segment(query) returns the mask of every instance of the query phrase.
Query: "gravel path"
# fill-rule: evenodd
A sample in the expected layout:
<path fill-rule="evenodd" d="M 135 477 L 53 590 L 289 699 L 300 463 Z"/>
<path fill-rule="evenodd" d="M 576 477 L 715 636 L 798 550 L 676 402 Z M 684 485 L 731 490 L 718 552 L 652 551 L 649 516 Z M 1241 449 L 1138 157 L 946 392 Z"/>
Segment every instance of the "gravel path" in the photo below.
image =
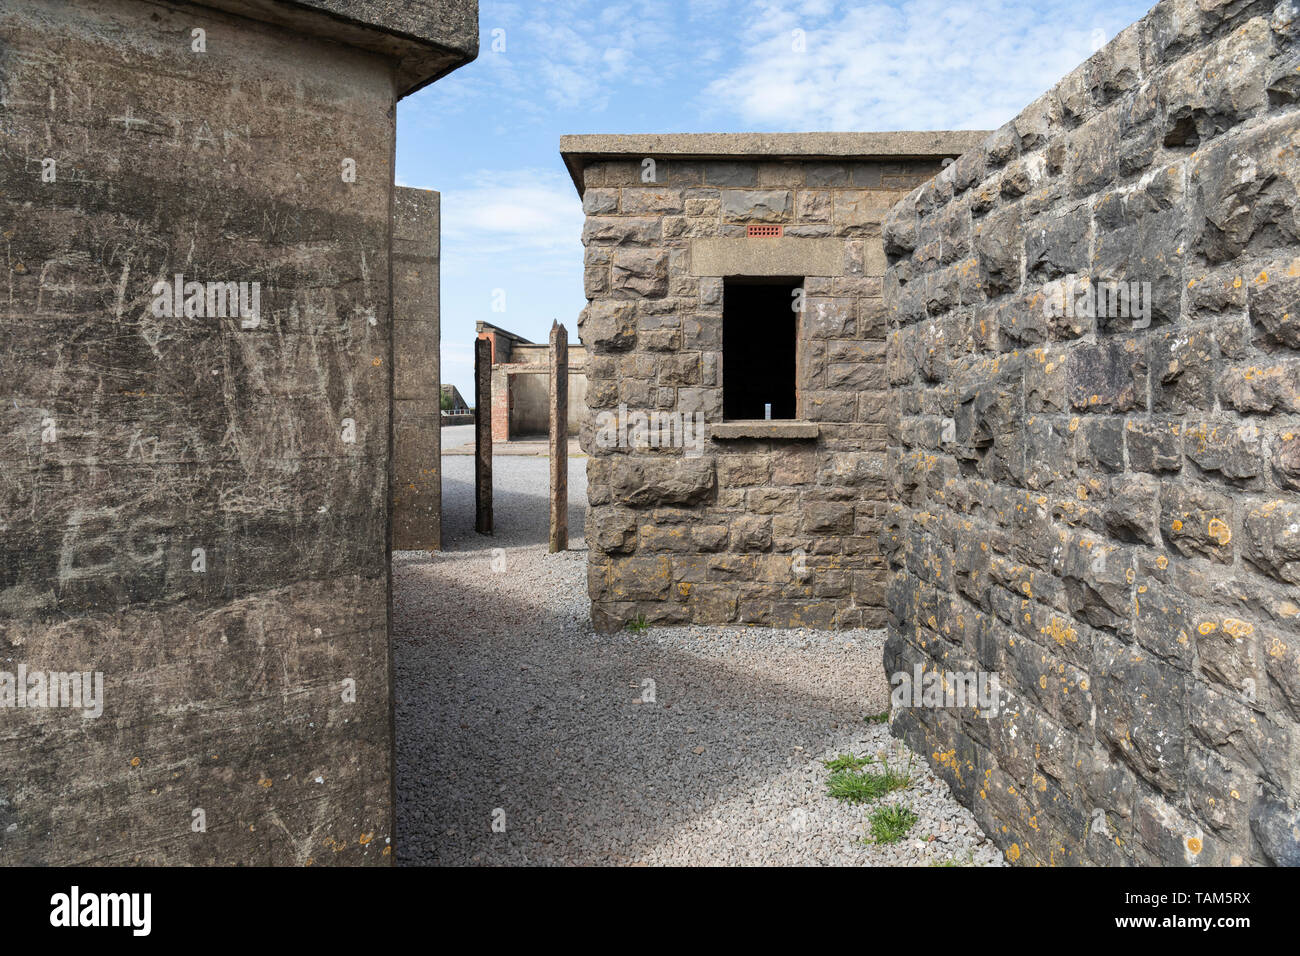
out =
<path fill-rule="evenodd" d="M 882 633 L 707 627 L 653 628 L 643 633 L 595 634 L 587 617 L 584 541 L 575 535 L 569 553 L 546 554 L 546 459 L 515 457 L 495 460 L 497 534 L 491 539 L 473 534 L 472 457 L 444 457 L 444 549 L 441 553 L 397 552 L 394 556 L 395 665 L 397 678 L 398 862 L 408 864 L 998 864 L 1001 855 L 938 779 L 880 724 L 863 718 L 887 709 L 888 694 L 881 664 Z M 846 752 L 888 758 L 892 767 L 912 767 L 913 785 L 884 799 L 908 805 L 920 818 L 903 842 L 865 846 L 871 804 L 852 806 L 827 797 L 823 760 Z M 585 500 L 585 459 L 570 461 L 571 530 L 580 536 Z"/>

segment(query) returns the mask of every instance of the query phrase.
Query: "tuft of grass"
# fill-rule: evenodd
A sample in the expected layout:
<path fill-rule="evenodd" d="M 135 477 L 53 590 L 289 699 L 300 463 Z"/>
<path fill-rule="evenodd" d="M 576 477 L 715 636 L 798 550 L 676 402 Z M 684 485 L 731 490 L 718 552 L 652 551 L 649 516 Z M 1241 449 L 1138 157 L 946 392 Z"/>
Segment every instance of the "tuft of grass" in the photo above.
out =
<path fill-rule="evenodd" d="M 911 770 L 910 761 L 906 770 L 900 772 L 889 766 L 887 758 L 882 758 L 882 770 L 865 772 L 854 769 L 840 769 L 832 773 L 828 779 L 829 796 L 855 804 L 877 799 L 889 793 L 909 786 L 911 782 Z"/>
<path fill-rule="evenodd" d="M 963 867 L 975 865 L 974 856 L 974 851 L 971 849 L 967 849 L 965 861 L 954 858 L 930 862 L 932 867 Z"/>
<path fill-rule="evenodd" d="M 889 711 L 887 710 L 879 714 L 870 715 L 864 716 L 864 721 L 871 723 L 887 723 L 889 719 Z"/>
<path fill-rule="evenodd" d="M 841 754 L 834 758 L 823 762 L 824 766 L 833 772 L 852 770 L 859 770 L 863 767 L 874 762 L 874 758 L 870 756 L 857 757 L 852 754 Z"/>
<path fill-rule="evenodd" d="M 881 844 L 899 842 L 917 822 L 918 817 L 912 810 L 900 804 L 894 804 L 878 808 L 870 814 L 870 832 L 874 843 Z"/>
<path fill-rule="evenodd" d="M 635 633 L 640 633 L 648 630 L 649 624 L 643 614 L 638 614 L 636 618 L 630 621 L 626 625 L 627 629 Z"/>

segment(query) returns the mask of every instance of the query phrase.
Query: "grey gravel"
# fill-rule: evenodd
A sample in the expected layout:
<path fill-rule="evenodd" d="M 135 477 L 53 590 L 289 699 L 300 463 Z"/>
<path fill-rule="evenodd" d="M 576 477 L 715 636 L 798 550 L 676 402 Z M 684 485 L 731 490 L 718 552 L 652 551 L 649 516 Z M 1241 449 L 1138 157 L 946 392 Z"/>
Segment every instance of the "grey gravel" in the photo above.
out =
<path fill-rule="evenodd" d="M 580 535 L 585 501 L 585 460 L 570 461 L 571 551 L 546 553 L 546 459 L 502 456 L 494 460 L 497 534 L 489 539 L 473 533 L 473 458 L 444 456 L 444 551 L 394 553 L 398 824 L 396 846 L 398 863 L 459 865 L 564 864 L 925 865 L 942 861 L 1000 866 L 1001 854 L 923 761 L 866 716 L 888 709 L 881 632 L 679 626 L 600 636 L 590 626 L 585 589 L 586 552 Z M 845 752 L 888 758 L 892 766 L 912 766 L 913 785 L 884 799 L 910 806 L 920 819 L 901 843 L 864 845 L 872 805 L 852 806 L 827 797 L 823 760 Z"/>

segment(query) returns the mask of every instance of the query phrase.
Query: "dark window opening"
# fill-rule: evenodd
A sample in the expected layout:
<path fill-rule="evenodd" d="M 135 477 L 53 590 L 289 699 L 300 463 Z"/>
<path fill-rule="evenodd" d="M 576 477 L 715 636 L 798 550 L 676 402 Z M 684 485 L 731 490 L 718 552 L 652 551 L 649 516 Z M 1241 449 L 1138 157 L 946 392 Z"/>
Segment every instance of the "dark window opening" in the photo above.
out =
<path fill-rule="evenodd" d="M 797 417 L 796 380 L 797 302 L 795 295 L 803 281 L 787 279 L 766 281 L 750 279 L 725 279 L 724 284 L 723 329 L 723 402 L 724 420 L 761 420 L 767 417 L 766 406 L 771 405 L 770 419 L 793 419 Z"/>

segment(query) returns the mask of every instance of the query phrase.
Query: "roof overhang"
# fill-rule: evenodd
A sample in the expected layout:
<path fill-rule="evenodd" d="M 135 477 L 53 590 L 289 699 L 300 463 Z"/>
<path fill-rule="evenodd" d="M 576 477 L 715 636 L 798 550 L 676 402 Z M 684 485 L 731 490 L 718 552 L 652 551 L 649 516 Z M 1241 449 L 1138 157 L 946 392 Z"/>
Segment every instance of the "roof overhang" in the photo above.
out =
<path fill-rule="evenodd" d="M 990 131 L 901 131 L 887 132 L 728 133 L 656 134 L 613 135 L 605 134 L 561 136 L 560 153 L 580 196 L 583 192 L 583 169 L 592 162 L 636 158 L 730 161 L 876 161 L 954 158 L 985 141 Z"/>
<path fill-rule="evenodd" d="M 478 0 L 202 0 L 201 5 L 281 26 L 301 34 L 315 36 L 386 56 L 394 61 L 398 98 L 404 97 L 476 58 L 478 51 Z"/>

